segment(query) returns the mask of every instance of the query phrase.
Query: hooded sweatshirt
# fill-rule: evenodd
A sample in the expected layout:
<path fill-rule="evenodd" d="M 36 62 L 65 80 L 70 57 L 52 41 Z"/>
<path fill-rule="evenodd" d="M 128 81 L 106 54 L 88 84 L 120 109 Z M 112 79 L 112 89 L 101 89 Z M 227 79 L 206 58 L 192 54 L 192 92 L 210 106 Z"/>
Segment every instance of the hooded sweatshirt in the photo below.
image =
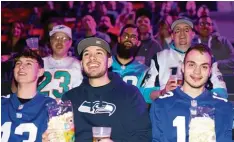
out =
<path fill-rule="evenodd" d="M 92 127 L 103 126 L 112 128 L 111 139 L 116 142 L 148 142 L 152 140 L 151 137 L 151 124 L 148 113 L 146 104 L 143 98 L 138 89 L 134 86 L 126 84 L 117 74 L 113 73 L 108 73 L 111 82 L 106 85 L 99 87 L 92 87 L 87 80 L 84 79 L 83 83 L 78 87 L 72 89 L 63 95 L 63 100 L 71 100 L 73 107 L 74 118 L 75 128 L 75 142 L 92 142 Z"/>

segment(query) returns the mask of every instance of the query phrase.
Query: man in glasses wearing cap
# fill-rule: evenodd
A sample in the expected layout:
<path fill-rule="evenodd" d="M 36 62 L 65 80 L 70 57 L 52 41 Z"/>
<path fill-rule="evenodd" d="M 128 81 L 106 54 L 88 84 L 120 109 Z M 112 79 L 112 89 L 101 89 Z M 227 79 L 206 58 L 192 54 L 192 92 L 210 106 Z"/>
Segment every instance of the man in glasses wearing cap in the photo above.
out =
<path fill-rule="evenodd" d="M 171 28 L 173 32 L 172 34 L 172 38 L 174 42 L 170 45 L 170 49 L 166 49 L 156 54 L 151 61 L 151 68 L 149 72 L 151 75 L 149 79 L 147 79 L 145 83 L 149 86 L 159 86 L 160 90 L 153 90 L 150 96 L 152 100 L 156 99 L 157 98 L 161 95 L 163 95 L 167 92 L 173 90 L 179 85 L 175 79 L 172 75 L 177 75 L 176 71 L 180 72 L 181 67 L 181 63 L 184 61 L 184 57 L 187 50 L 191 47 L 192 39 L 193 39 L 195 34 L 193 30 L 193 24 L 189 19 L 183 18 L 179 18 L 172 23 Z M 217 93 L 220 97 L 227 98 L 228 96 L 225 83 L 222 79 L 222 75 L 218 68 L 217 67 L 217 63 L 213 63 L 212 68 L 212 75 L 210 79 L 213 85 L 212 87 L 212 91 Z"/>
<path fill-rule="evenodd" d="M 64 25 L 57 25 L 53 27 L 53 29 L 49 32 L 50 38 L 50 43 L 52 51 L 52 55 L 51 55 L 47 57 L 43 58 L 45 66 L 45 72 L 44 74 L 45 78 L 40 84 L 38 88 L 39 91 L 53 98 L 61 98 L 63 94 L 64 93 L 69 90 L 80 85 L 83 79 L 82 73 L 81 70 L 80 63 L 76 58 L 70 57 L 68 55 L 68 51 L 72 44 L 72 33 L 70 28 Z"/>
<path fill-rule="evenodd" d="M 111 138 L 115 142 L 120 142 L 124 141 L 133 142 L 150 142 L 152 134 L 151 127 L 147 106 L 140 92 L 135 86 L 126 84 L 116 73 L 107 72 L 112 65 L 111 51 L 108 43 L 100 38 L 94 37 L 83 39 L 78 45 L 78 53 L 82 59 L 81 60 L 81 64 L 86 75 L 87 75 L 87 79 L 85 78 L 80 86 L 72 89 L 63 95 L 62 100 L 70 100 L 72 103 L 74 112 L 75 134 L 75 142 L 92 142 L 92 127 L 99 126 L 112 128 Z M 100 142 L 104 142 L 102 139 Z"/>

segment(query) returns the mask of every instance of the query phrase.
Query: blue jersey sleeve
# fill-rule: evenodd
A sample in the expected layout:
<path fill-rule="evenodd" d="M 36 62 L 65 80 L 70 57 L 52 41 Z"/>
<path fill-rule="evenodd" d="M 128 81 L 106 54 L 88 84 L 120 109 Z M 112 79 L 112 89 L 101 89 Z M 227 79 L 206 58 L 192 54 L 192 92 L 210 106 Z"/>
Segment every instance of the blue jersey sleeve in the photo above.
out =
<path fill-rule="evenodd" d="M 159 108 L 161 107 L 157 104 L 158 102 L 158 100 L 156 100 L 151 104 L 150 115 L 152 126 L 152 142 L 167 142 L 163 133 L 163 125 L 161 119 L 161 111 L 163 111 L 163 108 Z"/>

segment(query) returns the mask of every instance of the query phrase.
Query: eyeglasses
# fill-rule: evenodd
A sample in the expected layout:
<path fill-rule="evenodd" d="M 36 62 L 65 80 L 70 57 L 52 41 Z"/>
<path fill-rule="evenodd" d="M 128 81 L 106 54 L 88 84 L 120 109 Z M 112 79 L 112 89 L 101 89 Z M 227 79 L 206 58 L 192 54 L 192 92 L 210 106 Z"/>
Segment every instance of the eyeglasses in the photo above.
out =
<path fill-rule="evenodd" d="M 66 42 L 70 40 L 70 38 L 59 36 L 52 36 L 51 38 L 53 39 L 51 40 L 58 41 Z"/>
<path fill-rule="evenodd" d="M 121 37 L 127 40 L 127 39 L 134 40 L 138 40 L 138 37 L 136 35 L 132 34 L 132 35 L 125 33 L 123 33 Z"/>
<path fill-rule="evenodd" d="M 199 25 L 202 26 L 211 26 L 212 24 L 213 23 L 205 22 L 200 22 Z"/>

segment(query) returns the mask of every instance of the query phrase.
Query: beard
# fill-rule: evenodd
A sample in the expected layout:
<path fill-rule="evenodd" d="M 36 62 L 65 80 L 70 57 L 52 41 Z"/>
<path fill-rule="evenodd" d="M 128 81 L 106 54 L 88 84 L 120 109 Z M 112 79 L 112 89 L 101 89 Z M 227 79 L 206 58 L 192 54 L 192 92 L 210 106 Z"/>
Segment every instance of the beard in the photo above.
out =
<path fill-rule="evenodd" d="M 88 78 L 93 79 L 95 79 L 103 77 L 106 73 L 108 71 L 103 71 L 96 73 L 94 73 L 90 72 L 92 73 L 85 72 Z"/>
<path fill-rule="evenodd" d="M 136 45 L 132 44 L 132 47 L 128 48 L 123 44 L 125 43 L 118 43 L 117 49 L 117 53 L 119 57 L 124 59 L 128 59 L 135 56 L 138 50 L 138 47 Z"/>
<path fill-rule="evenodd" d="M 100 68 L 92 69 L 84 68 L 84 70 L 83 71 L 86 76 L 91 79 L 101 78 L 102 77 L 107 73 L 108 69 L 104 70 L 106 69 L 98 69 Z"/>

